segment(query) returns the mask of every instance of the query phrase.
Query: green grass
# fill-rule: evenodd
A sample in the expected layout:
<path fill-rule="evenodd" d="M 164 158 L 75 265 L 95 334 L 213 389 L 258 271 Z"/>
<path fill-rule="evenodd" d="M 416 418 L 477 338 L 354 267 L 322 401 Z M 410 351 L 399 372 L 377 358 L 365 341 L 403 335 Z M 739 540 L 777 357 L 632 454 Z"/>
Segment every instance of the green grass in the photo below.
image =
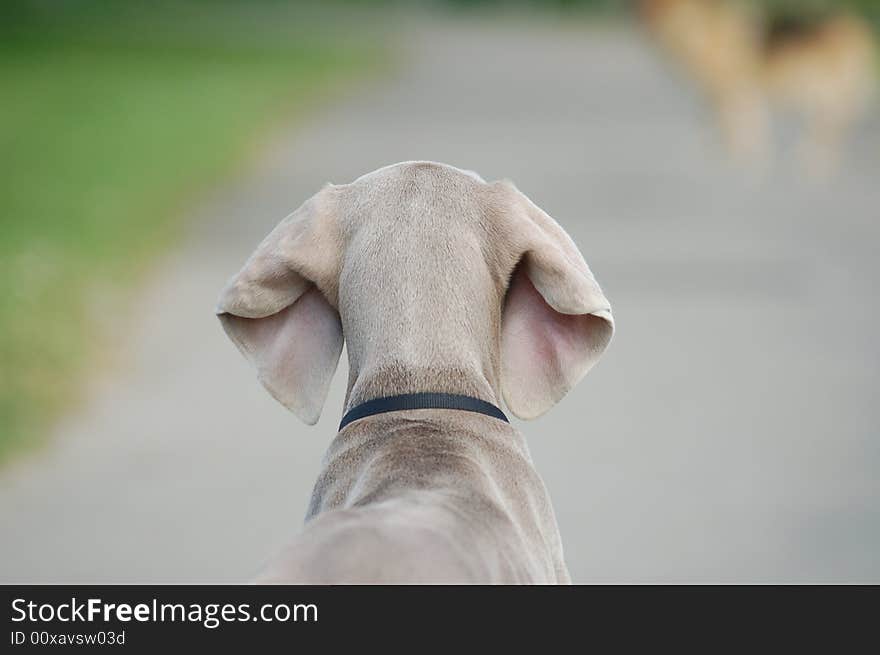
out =
<path fill-rule="evenodd" d="M 0 324 L 0 461 L 27 444 L 37 443 L 59 412 L 74 401 L 88 362 L 101 352 L 100 313 L 126 311 L 115 299 L 143 274 L 152 258 L 178 235 L 187 199 L 233 171 L 255 139 L 273 122 L 309 108 L 343 78 L 374 67 L 383 57 L 367 43 L 343 45 L 340 36 L 319 35 L 285 14 L 285 20 L 224 11 L 224 6 L 210 3 L 183 13 L 163 5 L 148 12 L 108 10 L 104 3 L 85 4 L 93 11 L 68 15 L 58 9 L 42 14 L 27 10 L 0 17 L 0 89 Z"/>

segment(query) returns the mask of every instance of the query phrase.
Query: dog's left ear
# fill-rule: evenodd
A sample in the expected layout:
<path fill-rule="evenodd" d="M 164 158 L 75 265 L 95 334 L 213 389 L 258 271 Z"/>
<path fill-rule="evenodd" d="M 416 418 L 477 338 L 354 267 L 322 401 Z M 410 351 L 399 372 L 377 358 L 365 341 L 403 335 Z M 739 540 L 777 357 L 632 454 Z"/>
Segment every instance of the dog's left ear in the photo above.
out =
<path fill-rule="evenodd" d="M 556 404 L 596 363 L 610 342 L 614 329 L 610 305 L 577 247 L 567 233 L 548 215 L 507 181 L 493 185 L 501 197 L 507 232 L 515 250 L 518 262 L 509 282 L 502 317 L 502 364 L 501 385 L 505 402 L 512 413 L 522 419 L 536 418 Z"/>
<path fill-rule="evenodd" d="M 342 246 L 335 211 L 336 205 L 334 187 L 328 185 L 277 226 L 258 247 L 238 274 L 232 278 L 221 294 L 216 311 L 227 334 L 257 369 L 259 379 L 273 396 L 306 423 L 312 425 L 317 422 L 342 350 L 343 338 L 341 322 L 337 310 L 338 281 Z"/>

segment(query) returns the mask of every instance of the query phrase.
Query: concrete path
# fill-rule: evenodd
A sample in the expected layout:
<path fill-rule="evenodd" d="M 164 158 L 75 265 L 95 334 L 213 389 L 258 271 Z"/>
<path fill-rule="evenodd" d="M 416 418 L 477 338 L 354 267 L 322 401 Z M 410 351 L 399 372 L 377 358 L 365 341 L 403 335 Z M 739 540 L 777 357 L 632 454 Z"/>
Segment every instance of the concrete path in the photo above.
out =
<path fill-rule="evenodd" d="M 523 426 L 555 503 L 571 570 L 575 581 L 880 581 L 880 409 L 878 390 L 878 241 L 880 237 L 879 126 L 876 121 L 859 134 L 849 175 L 828 187 L 810 189 L 785 176 L 771 185 L 753 185 L 730 171 L 716 152 L 713 132 L 696 98 L 633 35 L 566 29 L 438 25 L 412 34 L 401 70 L 389 79 L 336 104 L 289 134 L 280 134 L 245 179 L 216 193 L 201 209 L 187 242 L 166 261 L 136 307 L 119 372 L 102 379 L 87 406 L 61 424 L 48 449 L 14 463 L 0 475 L 0 582 L 221 582 L 246 580 L 300 525 L 314 477 L 339 417 L 346 370 L 341 367 L 319 426 L 304 428 L 264 392 L 211 313 L 218 290 L 273 225 L 328 180 L 342 183 L 388 162 L 433 159 L 476 170 L 489 180 L 508 176 L 573 234 L 613 303 L 620 331 L 602 364 L 550 416 Z"/>

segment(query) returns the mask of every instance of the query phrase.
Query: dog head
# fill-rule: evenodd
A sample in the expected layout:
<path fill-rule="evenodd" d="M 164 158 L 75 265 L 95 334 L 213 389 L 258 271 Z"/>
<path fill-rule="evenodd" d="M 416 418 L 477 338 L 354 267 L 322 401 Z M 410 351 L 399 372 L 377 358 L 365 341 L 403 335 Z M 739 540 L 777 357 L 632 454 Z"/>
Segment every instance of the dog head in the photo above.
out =
<path fill-rule="evenodd" d="M 392 362 L 400 370 L 453 370 L 482 377 L 490 389 L 500 390 L 511 413 L 523 419 L 538 417 L 564 396 L 598 360 L 614 333 L 610 306 L 573 241 L 558 224 L 507 181 L 487 183 L 474 173 L 431 162 L 408 162 L 380 169 L 346 185 L 328 185 L 280 223 L 263 241 L 222 293 L 216 310 L 229 337 L 257 368 L 259 378 L 272 395 L 308 424 L 317 422 L 345 339 L 348 344 L 352 388 L 357 379 Z M 433 387 L 405 391 L 448 391 Z"/>

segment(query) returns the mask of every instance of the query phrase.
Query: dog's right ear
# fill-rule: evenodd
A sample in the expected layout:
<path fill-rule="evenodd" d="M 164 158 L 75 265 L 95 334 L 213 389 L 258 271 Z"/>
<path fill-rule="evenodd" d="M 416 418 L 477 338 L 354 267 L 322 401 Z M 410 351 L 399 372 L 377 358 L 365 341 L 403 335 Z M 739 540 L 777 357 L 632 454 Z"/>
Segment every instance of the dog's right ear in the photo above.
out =
<path fill-rule="evenodd" d="M 512 413 L 521 419 L 532 419 L 544 413 L 565 395 L 599 359 L 611 340 L 614 328 L 610 305 L 577 247 L 561 226 L 509 182 L 501 182 L 492 186 L 501 197 L 502 214 L 509 220 L 507 231 L 518 262 L 512 273 L 507 290 L 501 325 L 501 383 L 504 400 Z"/>
<path fill-rule="evenodd" d="M 278 225 L 261 243 L 238 274 L 232 278 L 221 294 L 216 311 L 228 336 L 257 369 L 258 378 L 273 396 L 310 426 L 317 422 L 342 350 L 343 340 L 342 328 L 337 309 L 338 282 L 342 247 L 336 215 L 336 188 L 328 185 Z"/>

